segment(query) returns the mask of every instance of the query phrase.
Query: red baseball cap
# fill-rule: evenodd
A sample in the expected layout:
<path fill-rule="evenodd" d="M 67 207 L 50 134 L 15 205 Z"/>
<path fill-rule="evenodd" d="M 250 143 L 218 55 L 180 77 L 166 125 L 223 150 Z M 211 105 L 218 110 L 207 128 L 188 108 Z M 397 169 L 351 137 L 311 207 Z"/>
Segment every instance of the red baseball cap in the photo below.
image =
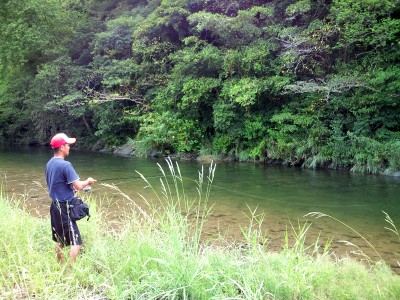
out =
<path fill-rule="evenodd" d="M 76 142 L 76 138 L 69 138 L 66 134 L 62 133 L 58 133 L 51 139 L 50 144 L 53 149 L 55 149 L 61 147 L 62 145 L 69 144 L 73 144 Z"/>

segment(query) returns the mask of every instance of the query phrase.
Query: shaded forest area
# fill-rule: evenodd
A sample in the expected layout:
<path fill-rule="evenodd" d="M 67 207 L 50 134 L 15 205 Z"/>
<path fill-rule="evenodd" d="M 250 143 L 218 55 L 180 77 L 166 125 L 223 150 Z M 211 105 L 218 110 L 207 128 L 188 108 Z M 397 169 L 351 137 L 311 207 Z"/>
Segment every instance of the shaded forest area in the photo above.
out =
<path fill-rule="evenodd" d="M 400 0 L 148 0 L 18 0 L 1 0 L 0 7 L 0 134 L 2 141 L 17 144 L 45 144 L 54 133 L 62 131 L 79 138 L 81 147 L 114 147 L 134 140 L 137 155 L 146 155 L 150 149 L 158 149 L 165 154 L 180 154 L 211 155 L 241 160 L 276 161 L 289 165 L 309 167 L 349 168 L 353 171 L 375 173 L 384 172 L 388 173 L 400 170 Z"/>

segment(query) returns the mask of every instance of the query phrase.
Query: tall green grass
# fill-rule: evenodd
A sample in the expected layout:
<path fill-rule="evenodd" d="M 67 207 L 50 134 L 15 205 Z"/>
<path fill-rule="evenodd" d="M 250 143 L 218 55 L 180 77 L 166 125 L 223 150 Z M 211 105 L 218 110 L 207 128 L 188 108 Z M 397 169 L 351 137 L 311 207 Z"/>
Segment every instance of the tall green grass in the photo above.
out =
<path fill-rule="evenodd" d="M 249 210 L 249 225 L 242 229 L 244 243 L 238 245 L 223 238 L 223 233 L 214 239 L 206 239 L 203 235 L 203 225 L 211 211 L 210 196 L 216 166 L 212 163 L 207 172 L 201 169 L 196 183 L 197 195 L 194 199 L 188 199 L 179 166 L 167 159 L 168 169 L 166 173 L 160 165 L 161 178 L 156 188 L 142 175 L 145 185 L 153 191 L 155 202 L 147 207 L 139 207 L 131 197 L 120 191 L 131 204 L 130 209 L 125 211 L 125 221 L 116 229 L 107 220 L 103 206 L 108 205 L 97 199 L 90 199 L 92 214 L 90 221 L 80 221 L 79 225 L 84 238 L 84 247 L 73 267 L 60 266 L 55 258 L 54 244 L 51 240 L 49 219 L 33 218 L 23 208 L 23 203 L 14 197 L 0 191 L 0 299 L 310 299 L 400 299 L 400 276 L 394 275 L 387 265 L 378 263 L 368 267 L 348 258 L 339 258 L 331 254 L 327 248 L 319 249 L 317 241 L 307 246 L 306 241 L 309 224 L 290 225 L 284 237 L 286 244 L 280 253 L 268 252 L 268 240 L 260 229 L 265 215 Z M 119 191 L 114 185 L 109 187 Z"/>

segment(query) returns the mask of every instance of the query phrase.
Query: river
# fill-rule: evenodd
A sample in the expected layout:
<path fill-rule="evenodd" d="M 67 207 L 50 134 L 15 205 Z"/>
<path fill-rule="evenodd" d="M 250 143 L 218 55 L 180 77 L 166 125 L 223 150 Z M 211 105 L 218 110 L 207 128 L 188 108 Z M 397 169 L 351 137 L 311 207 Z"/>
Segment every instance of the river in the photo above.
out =
<path fill-rule="evenodd" d="M 334 170 L 311 170 L 259 164 L 231 162 L 218 162 L 209 200 L 213 206 L 204 230 L 206 235 L 211 236 L 218 232 L 226 233 L 227 238 L 241 243 L 240 227 L 248 226 L 250 212 L 255 210 L 257 215 L 264 214 L 263 230 L 268 239 L 267 248 L 276 252 L 282 249 L 286 229 L 290 234 L 292 225 L 297 228 L 307 222 L 312 224 L 308 232 L 308 242 L 315 242 L 319 238 L 318 244 L 323 245 L 332 240 L 331 249 L 340 256 L 345 254 L 361 259 L 362 257 L 351 253 L 357 249 L 342 242 L 349 241 L 375 260 L 379 258 L 365 239 L 372 245 L 383 259 L 399 274 L 400 248 L 400 238 L 384 227 L 391 227 L 385 220 L 385 214 L 381 211 L 387 212 L 400 231 L 400 178 L 394 177 L 357 174 Z M 110 221 L 114 218 L 115 212 L 125 208 L 126 199 L 106 184 L 113 184 L 140 206 L 146 206 L 139 193 L 149 201 L 156 199 L 136 171 L 140 172 L 158 189 L 161 174 L 158 164 L 169 174 L 165 159 L 157 159 L 115 156 L 111 154 L 79 151 L 73 148 L 68 159 L 74 166 L 81 178 L 93 177 L 98 180 L 92 187 L 91 194 L 99 199 L 107 196 L 110 206 Z M 0 174 L 3 187 L 8 194 L 15 194 L 15 198 L 24 199 L 33 215 L 40 216 L 47 216 L 50 201 L 45 188 L 44 167 L 48 159 L 52 157 L 52 150 L 47 148 L 17 147 L 0 147 Z M 196 196 L 196 181 L 201 168 L 207 175 L 210 162 L 179 161 L 178 163 L 185 185 L 185 193 L 193 200 Z M 319 212 L 332 216 L 319 218 L 304 216 L 311 212 Z"/>

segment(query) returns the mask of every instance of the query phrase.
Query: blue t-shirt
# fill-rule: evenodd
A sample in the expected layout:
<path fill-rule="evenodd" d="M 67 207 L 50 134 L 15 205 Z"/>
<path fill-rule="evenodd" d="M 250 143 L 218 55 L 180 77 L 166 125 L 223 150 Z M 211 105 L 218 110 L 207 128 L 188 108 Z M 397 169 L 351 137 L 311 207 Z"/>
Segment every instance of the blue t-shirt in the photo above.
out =
<path fill-rule="evenodd" d="M 61 158 L 53 158 L 49 160 L 46 166 L 46 180 L 48 188 L 49 194 L 53 201 L 65 202 L 72 199 L 74 196 L 74 192 L 72 183 L 79 179 L 79 177 L 75 171 L 71 163 Z"/>

